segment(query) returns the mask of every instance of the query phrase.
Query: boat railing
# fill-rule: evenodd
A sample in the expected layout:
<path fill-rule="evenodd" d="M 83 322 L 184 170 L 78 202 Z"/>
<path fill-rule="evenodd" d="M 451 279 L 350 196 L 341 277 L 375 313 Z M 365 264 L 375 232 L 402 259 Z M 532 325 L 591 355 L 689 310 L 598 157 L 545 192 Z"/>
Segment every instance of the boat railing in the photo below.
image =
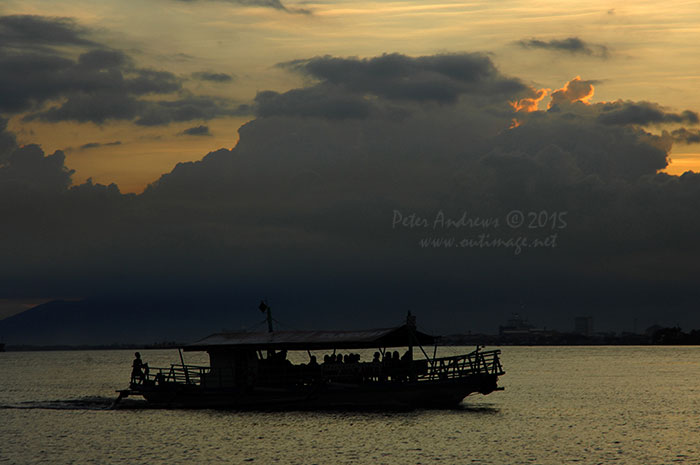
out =
<path fill-rule="evenodd" d="M 307 383 L 319 380 L 329 380 L 338 382 L 357 383 L 395 381 L 427 381 L 457 379 L 475 375 L 503 375 L 504 371 L 500 362 L 500 350 L 476 351 L 463 355 L 408 361 L 397 361 L 389 363 L 375 362 L 308 365 L 276 364 L 262 367 L 258 370 L 256 382 L 268 385 L 287 385 L 295 383 Z"/>
<path fill-rule="evenodd" d="M 499 376 L 504 374 L 502 366 L 500 362 L 500 350 L 480 351 L 477 350 L 468 354 L 456 356 L 438 358 L 431 360 L 426 369 L 419 373 L 417 379 L 420 380 L 435 380 L 456 379 L 474 375 L 494 375 Z"/>
<path fill-rule="evenodd" d="M 307 365 L 278 364 L 259 367 L 254 379 L 236 379 L 236 371 L 230 367 L 214 368 L 192 365 L 172 365 L 168 368 L 152 367 L 141 376 L 131 381 L 136 384 L 149 384 L 164 385 L 170 383 L 217 387 L 235 384 L 239 382 L 251 382 L 262 385 L 283 385 L 316 383 L 320 380 L 353 383 L 380 382 L 427 381 L 459 379 L 475 375 L 500 375 L 504 374 L 499 358 L 500 350 L 475 351 L 468 354 L 430 359 L 421 359 L 408 362 L 402 361 L 390 364 L 365 362 L 366 363 Z"/>
<path fill-rule="evenodd" d="M 160 367 L 151 367 L 147 370 L 144 370 L 143 375 L 132 380 L 135 384 L 158 384 L 160 385 L 168 383 L 187 384 L 200 385 L 206 374 L 210 371 L 210 367 L 205 366 L 187 365 L 172 365 L 168 368 Z"/>

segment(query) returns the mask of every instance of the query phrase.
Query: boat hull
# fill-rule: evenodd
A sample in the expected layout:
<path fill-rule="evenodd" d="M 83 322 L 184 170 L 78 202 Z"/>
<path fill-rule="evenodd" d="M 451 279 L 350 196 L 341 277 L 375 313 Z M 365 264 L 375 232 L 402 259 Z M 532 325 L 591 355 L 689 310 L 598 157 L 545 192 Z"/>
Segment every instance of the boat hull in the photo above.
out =
<path fill-rule="evenodd" d="M 333 382 L 327 382 L 322 384 L 285 387 L 253 387 L 245 389 L 227 388 L 205 388 L 195 385 L 173 384 L 132 386 L 126 395 L 142 395 L 149 403 L 166 408 L 220 408 L 243 409 L 405 409 L 420 408 L 454 408 L 468 395 L 476 392 L 486 394 L 498 389 L 497 384 L 497 374 L 480 374 L 458 379 L 418 381 L 414 382 L 383 382 L 359 384 L 348 384 Z"/>

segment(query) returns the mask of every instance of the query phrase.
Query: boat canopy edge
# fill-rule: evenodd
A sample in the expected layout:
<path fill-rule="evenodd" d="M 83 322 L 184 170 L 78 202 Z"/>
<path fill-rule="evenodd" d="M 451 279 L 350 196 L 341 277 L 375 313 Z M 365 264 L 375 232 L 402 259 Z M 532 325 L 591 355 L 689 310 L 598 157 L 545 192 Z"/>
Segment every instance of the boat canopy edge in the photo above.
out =
<path fill-rule="evenodd" d="M 363 348 L 400 347 L 411 345 L 430 345 L 436 343 L 438 338 L 416 330 L 406 325 L 397 327 L 365 330 L 327 331 L 328 330 L 256 332 L 225 332 L 213 334 L 199 341 L 187 345 L 183 347 L 185 351 L 206 351 L 218 349 L 285 350 L 359 349 Z"/>

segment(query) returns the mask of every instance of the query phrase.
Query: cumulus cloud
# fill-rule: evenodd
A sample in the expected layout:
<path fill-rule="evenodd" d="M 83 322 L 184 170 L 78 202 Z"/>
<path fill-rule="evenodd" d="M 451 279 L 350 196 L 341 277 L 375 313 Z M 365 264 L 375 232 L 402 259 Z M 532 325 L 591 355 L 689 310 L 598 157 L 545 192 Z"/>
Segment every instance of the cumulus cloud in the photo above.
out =
<path fill-rule="evenodd" d="M 586 104 L 591 100 L 594 94 L 594 85 L 595 81 L 587 80 L 582 80 L 579 75 L 574 78 L 565 84 L 565 86 L 552 92 L 549 107 L 551 109 L 558 105 L 576 103 L 578 102 Z"/>
<path fill-rule="evenodd" d="M 121 195 L 114 189 L 87 184 L 67 188 L 65 167 L 57 167 L 60 155 L 25 154 L 38 173 L 42 163 L 51 164 L 51 180 L 44 183 L 62 189 L 51 203 L 0 201 L 2 217 L 27 219 L 9 224 L 0 243 L 0 292 L 9 293 L 37 289 L 69 289 L 72 294 L 121 292 L 125 289 L 168 293 L 175 289 L 194 289 L 203 293 L 217 289 L 256 289 L 285 301 L 305 302 L 298 310 L 316 324 L 328 317 L 328 298 L 333 301 L 333 317 L 375 322 L 382 310 L 404 314 L 405 308 L 433 307 L 436 320 L 491 329 L 527 295 L 551 323 L 558 318 L 564 327 L 581 311 L 603 318 L 648 315 L 643 305 L 665 304 L 671 294 L 678 309 L 694 309 L 698 298 L 695 274 L 698 252 L 700 175 L 669 176 L 657 172 L 665 166 L 674 135 L 649 133 L 635 120 L 613 124 L 600 120 L 605 103 L 593 103 L 593 82 L 577 78 L 551 94 L 558 102 L 546 111 L 517 111 L 510 102 L 539 98 L 542 94 L 514 78 L 503 76 L 484 55 L 466 55 L 417 57 L 386 55 L 365 59 L 323 57 L 284 65 L 315 79 L 305 87 L 282 93 L 260 92 L 256 101 L 257 118 L 242 127 L 236 148 L 216 150 L 198 161 L 179 164 L 138 196 Z M 509 249 L 420 248 L 419 240 L 426 236 L 474 237 L 482 232 L 497 237 L 541 237 L 558 232 L 558 247 L 525 251 L 517 256 Z M 391 227 L 396 211 L 432 219 L 438 211 L 458 217 L 500 218 L 501 227 L 488 230 Z M 546 225 L 511 227 L 503 222 L 512 210 L 536 214 L 566 212 L 567 226 L 558 231 Z M 449 82 L 450 98 L 429 90 Z M 42 260 L 22 260 L 22 250 L 31 250 Z M 514 116 L 520 120 L 520 126 L 508 130 Z"/>
<path fill-rule="evenodd" d="M 577 37 L 570 37 L 563 39 L 559 39 L 543 40 L 534 38 L 521 40 L 516 43 L 523 48 L 530 49 L 540 49 L 559 52 L 564 52 L 572 54 L 579 54 L 593 56 L 601 58 L 606 58 L 610 55 L 608 49 L 605 45 L 589 43 Z"/>
<path fill-rule="evenodd" d="M 182 135 L 199 136 L 210 136 L 212 135 L 208 126 L 201 125 L 199 126 L 193 127 L 186 129 L 181 133 Z"/>
<path fill-rule="evenodd" d="M 509 102 L 510 104 L 516 112 L 533 112 L 538 110 L 539 103 L 544 99 L 551 90 L 551 89 L 546 88 L 542 89 L 534 90 L 535 96 L 533 97 L 527 97 L 517 100 Z"/>
<path fill-rule="evenodd" d="M 677 125 L 681 124 L 694 125 L 700 123 L 700 118 L 697 112 L 689 110 L 678 112 L 670 111 L 657 103 L 642 101 L 637 102 L 620 100 L 609 102 L 591 102 L 595 92 L 595 80 L 583 80 L 577 76 L 562 87 L 552 92 L 548 108 L 551 112 L 563 112 L 568 117 L 595 118 L 597 122 L 606 125 L 633 126 L 668 125 Z M 544 97 L 543 93 L 550 89 L 539 90 L 536 99 L 523 99 L 511 102 L 511 106 L 517 111 L 529 112 L 537 109 L 537 105 Z M 691 133 L 682 134 L 682 129 L 676 128 L 679 141 Z"/>
<path fill-rule="evenodd" d="M 62 151 L 57 151 L 47 157 L 38 145 L 27 145 L 13 151 L 4 165 L 0 166 L 0 185 L 3 192 L 12 197 L 18 192 L 27 191 L 31 192 L 60 193 L 68 188 L 71 183 L 71 177 L 74 172 L 64 166 L 65 156 Z"/>

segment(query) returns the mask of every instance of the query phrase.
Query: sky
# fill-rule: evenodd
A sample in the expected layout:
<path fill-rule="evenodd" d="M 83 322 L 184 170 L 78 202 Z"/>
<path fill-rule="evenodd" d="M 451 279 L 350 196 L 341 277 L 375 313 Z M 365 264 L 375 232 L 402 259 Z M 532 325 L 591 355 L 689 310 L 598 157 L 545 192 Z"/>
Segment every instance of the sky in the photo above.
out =
<path fill-rule="evenodd" d="M 577 314 L 595 314 L 601 328 L 630 329 L 630 322 L 699 325 L 695 310 L 700 154 L 700 72 L 697 67 L 700 9 L 695 2 L 476 2 L 376 1 L 289 2 L 274 0 L 8 1 L 0 7 L 0 209 L 7 223 L 0 246 L 0 317 L 48 299 L 173 292 L 216 293 L 255 288 L 309 309 L 298 320 L 344 323 L 361 307 L 369 319 L 382 306 L 436 305 L 434 324 L 445 329 L 452 320 L 467 328 L 491 330 L 511 312 L 527 308 L 532 320 L 566 329 Z M 471 239 L 458 248 L 419 242 L 437 238 Z M 544 243 L 516 253 L 512 243 L 525 240 Z M 332 300 L 338 314 L 330 318 L 322 309 Z M 524 221 L 513 226 L 511 212 L 521 212 Z"/>

